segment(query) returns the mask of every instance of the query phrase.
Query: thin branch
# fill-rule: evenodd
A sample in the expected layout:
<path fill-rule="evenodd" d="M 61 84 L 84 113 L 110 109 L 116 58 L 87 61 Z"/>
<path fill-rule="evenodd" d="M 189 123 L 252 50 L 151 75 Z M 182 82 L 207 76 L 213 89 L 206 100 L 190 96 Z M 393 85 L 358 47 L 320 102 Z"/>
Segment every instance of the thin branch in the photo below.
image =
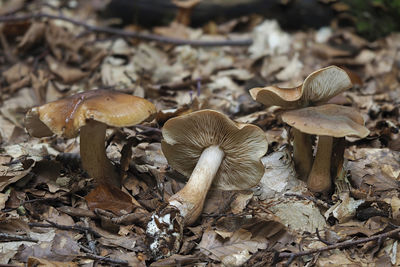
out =
<path fill-rule="evenodd" d="M 4 242 L 10 241 L 25 241 L 34 242 L 38 242 L 38 240 L 27 236 L 23 236 L 10 234 L 4 233 L 0 233 L 0 240 Z"/>
<path fill-rule="evenodd" d="M 37 223 L 28 223 L 29 226 L 32 227 L 50 228 L 52 227 L 63 230 L 69 230 L 76 231 L 84 233 L 89 232 L 95 236 L 96 237 L 101 237 L 102 235 L 90 228 L 81 226 L 73 225 L 75 226 L 61 225 L 50 221 L 46 221 L 50 223 L 49 224 Z"/>
<path fill-rule="evenodd" d="M 329 242 L 321 237 L 319 231 L 318 227 L 317 229 L 316 227 L 316 234 L 318 238 L 318 240 L 327 245 L 333 245 L 333 243 Z"/>
<path fill-rule="evenodd" d="M 382 234 L 376 235 L 366 238 L 361 238 L 357 240 L 349 240 L 334 244 L 326 246 L 321 248 L 313 249 L 307 251 L 303 251 L 295 253 L 292 253 L 282 252 L 279 254 L 279 258 L 286 258 L 294 260 L 293 259 L 295 258 L 313 254 L 331 250 L 335 249 L 344 248 L 361 244 L 376 240 L 381 240 L 385 238 L 389 237 L 400 232 L 400 227 Z"/>
<path fill-rule="evenodd" d="M 295 194 L 296 193 L 285 193 L 284 196 L 289 197 L 293 196 L 301 199 L 305 199 L 313 202 L 317 205 L 321 206 L 328 209 L 332 206 L 331 205 L 321 200 L 311 196 Z"/>
<path fill-rule="evenodd" d="M 60 15 L 55 15 L 44 13 L 37 13 L 35 14 L 30 14 L 22 16 L 0 16 L 0 22 L 13 22 L 29 20 L 34 19 L 39 19 L 46 18 L 56 20 L 60 20 L 65 21 L 84 28 L 89 31 L 114 35 L 123 36 L 121 37 L 140 39 L 150 41 L 155 41 L 161 43 L 171 44 L 176 45 L 182 45 L 201 46 L 205 47 L 220 46 L 248 46 L 252 44 L 252 39 L 234 40 L 211 41 L 209 40 L 188 40 L 166 37 L 158 35 L 152 34 L 135 32 L 131 31 L 127 31 L 115 28 L 90 25 L 78 20 L 77 20 Z"/>

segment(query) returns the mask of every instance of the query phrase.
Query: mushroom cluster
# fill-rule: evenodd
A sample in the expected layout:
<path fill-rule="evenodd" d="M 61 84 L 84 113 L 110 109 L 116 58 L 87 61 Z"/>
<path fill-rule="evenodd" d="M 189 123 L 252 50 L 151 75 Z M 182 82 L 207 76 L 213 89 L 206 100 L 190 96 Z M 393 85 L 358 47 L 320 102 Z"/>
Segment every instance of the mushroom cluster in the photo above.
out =
<path fill-rule="evenodd" d="M 101 184 L 109 184 L 120 187 L 120 177 L 114 166 L 107 157 L 105 147 L 105 138 L 107 126 L 120 127 L 126 127 L 135 125 L 147 120 L 152 119 L 156 112 L 156 108 L 152 103 L 145 99 L 138 97 L 108 90 L 91 90 L 85 92 L 76 94 L 66 98 L 52 102 L 30 109 L 26 115 L 25 120 L 25 126 L 30 135 L 36 137 L 41 137 L 50 136 L 54 134 L 67 138 L 75 138 L 80 132 L 80 150 L 82 165 L 89 175 L 95 179 L 96 183 Z"/>
<path fill-rule="evenodd" d="M 247 124 L 238 124 L 229 119 L 226 115 L 212 110 L 202 110 L 170 119 L 165 124 L 162 130 L 163 135 L 162 150 L 171 167 L 189 178 L 187 183 L 181 190 L 170 197 L 168 207 L 153 215 L 147 229 L 151 251 L 155 258 L 164 257 L 176 252 L 179 248 L 182 235 L 182 226 L 194 223 L 201 213 L 207 193 L 211 186 L 224 190 L 236 190 L 249 189 L 258 183 L 264 172 L 264 167 L 260 158 L 267 152 L 268 146 L 265 133 L 258 126 Z"/>
<path fill-rule="evenodd" d="M 352 87 L 353 83 L 349 74 L 344 70 L 336 66 L 330 66 L 311 73 L 305 80 L 302 85 L 292 88 L 283 88 L 272 86 L 251 89 L 250 93 L 253 99 L 267 106 L 279 106 L 288 111 L 283 112 L 282 117 L 283 121 L 292 126 L 293 146 L 293 157 L 297 173 L 300 179 L 306 180 L 310 190 L 316 192 L 328 192 L 331 188 L 331 179 L 330 174 L 332 147 L 333 137 L 338 138 L 342 138 L 345 136 L 354 136 L 362 138 L 369 134 L 368 129 L 363 126 L 364 122 L 362 116 L 355 109 L 336 105 L 322 105 L 330 99 L 340 93 Z M 312 145 L 312 135 L 318 135 L 318 143 L 316 155 L 314 160 Z"/>

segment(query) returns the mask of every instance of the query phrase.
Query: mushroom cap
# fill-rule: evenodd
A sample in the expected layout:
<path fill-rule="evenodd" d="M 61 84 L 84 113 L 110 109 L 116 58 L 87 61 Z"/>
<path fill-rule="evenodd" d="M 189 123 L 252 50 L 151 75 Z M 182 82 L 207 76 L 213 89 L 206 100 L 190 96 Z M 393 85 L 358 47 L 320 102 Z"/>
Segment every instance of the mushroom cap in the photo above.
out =
<path fill-rule="evenodd" d="M 260 159 L 268 151 L 268 144 L 264 132 L 257 126 L 249 124 L 238 124 L 229 119 L 227 116 L 219 112 L 211 110 L 202 110 L 170 119 L 165 124 L 162 130 L 163 133 L 162 150 L 170 165 L 176 170 L 186 176 L 190 176 L 197 163 L 203 150 L 208 147 L 213 145 L 217 145 L 224 151 L 225 155 L 223 160 L 213 181 L 213 187 L 224 190 L 234 190 L 247 189 L 257 184 L 263 175 L 265 169 Z"/>
<path fill-rule="evenodd" d="M 302 85 L 292 88 L 282 88 L 275 86 L 269 86 L 261 88 L 254 88 L 249 91 L 253 99 L 267 106 L 280 106 L 286 109 L 290 109 L 320 104 L 325 102 L 336 95 L 352 87 L 353 86 L 352 79 L 346 71 L 336 66 L 328 66 L 330 67 L 323 68 L 312 73 L 305 79 Z"/>
<path fill-rule="evenodd" d="M 87 120 L 94 120 L 115 127 L 125 127 L 137 124 L 147 119 L 151 119 L 156 112 L 155 106 L 147 100 L 139 97 L 108 90 L 91 90 L 82 93 L 76 94 L 66 98 L 45 104 L 41 106 L 32 108 L 27 114 L 25 120 L 25 125 L 28 131 L 31 136 L 40 137 L 49 136 L 54 133 L 67 138 L 71 138 L 77 136 L 79 129 L 86 124 Z"/>
<path fill-rule="evenodd" d="M 289 125 L 305 133 L 315 135 L 339 137 L 350 136 L 362 138 L 366 137 L 369 133 L 369 130 L 364 125 L 364 120 L 361 114 L 353 108 L 332 104 L 327 104 L 321 106 L 304 108 L 285 112 L 282 115 L 282 120 Z"/>

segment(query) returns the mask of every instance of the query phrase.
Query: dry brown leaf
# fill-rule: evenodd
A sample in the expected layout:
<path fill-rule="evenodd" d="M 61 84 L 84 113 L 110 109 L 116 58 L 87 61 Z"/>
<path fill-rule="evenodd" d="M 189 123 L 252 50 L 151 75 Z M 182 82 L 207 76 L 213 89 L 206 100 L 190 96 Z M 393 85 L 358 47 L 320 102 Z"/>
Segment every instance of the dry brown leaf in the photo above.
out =
<path fill-rule="evenodd" d="M 371 188 L 376 192 L 382 194 L 386 192 L 394 191 L 394 192 L 398 191 L 399 185 L 399 181 L 397 180 L 400 174 L 400 153 L 386 148 L 382 149 L 374 148 L 359 148 L 354 155 L 355 160 L 349 161 L 348 165 L 352 175 L 351 179 L 357 188 L 363 189 L 367 192 Z"/>
<path fill-rule="evenodd" d="M 230 205 L 232 213 L 234 214 L 238 214 L 242 212 L 246 207 L 248 203 L 249 203 L 253 196 L 253 192 L 245 191 L 241 192 L 239 192 L 235 197 L 233 201 L 232 201 Z"/>
<path fill-rule="evenodd" d="M 7 201 L 10 195 L 10 193 L 8 192 L 4 193 L 0 193 L 0 210 L 4 209 Z"/>
<path fill-rule="evenodd" d="M 47 259 L 57 261 L 70 261 L 76 258 L 80 253 L 80 248 L 77 242 L 68 235 L 64 233 L 56 233 L 52 239 L 46 241 L 42 241 L 32 246 L 23 246 L 19 247 L 18 252 L 15 258 L 23 262 L 27 262 L 28 258 L 33 256 L 34 257 Z"/>
<path fill-rule="evenodd" d="M 130 196 L 119 189 L 113 186 L 107 185 L 99 185 L 86 196 L 85 198 L 88 204 L 88 206 L 91 210 L 95 210 L 97 208 L 113 212 L 115 214 L 120 216 L 132 212 L 134 208 L 132 201 Z"/>
<path fill-rule="evenodd" d="M 34 165 L 34 161 L 30 159 L 27 160 L 22 162 L 23 163 L 16 164 L 12 167 L 0 166 L 0 192 L 2 191 L 9 185 L 16 182 L 26 176 L 31 170 Z"/>
<path fill-rule="evenodd" d="M 34 257 L 29 257 L 28 259 L 27 266 L 30 267 L 78 267 L 78 264 L 74 262 L 68 262 L 52 261 L 38 258 Z"/>
<path fill-rule="evenodd" d="M 17 46 L 20 51 L 25 51 L 29 49 L 34 45 L 42 41 L 44 37 L 45 28 L 45 24 L 42 22 L 36 22 L 32 24 L 31 25 L 28 30 L 24 35 L 23 37 Z"/>
<path fill-rule="evenodd" d="M 321 214 L 319 210 L 313 202 L 305 201 L 296 201 L 292 200 L 287 200 L 272 206 L 269 208 L 275 216 L 276 215 L 280 219 L 282 223 L 290 229 L 301 232 L 313 232 L 317 229 L 324 229 L 326 226 L 326 222 L 324 218 Z"/>
<path fill-rule="evenodd" d="M 224 240 L 223 238 L 218 235 L 214 230 L 208 229 L 204 233 L 201 241 L 198 246 L 201 252 L 207 255 L 211 258 L 218 261 L 223 261 L 225 257 L 227 257 L 238 254 L 243 253 L 242 256 L 246 258 L 246 261 L 251 256 L 244 251 L 255 253 L 259 249 L 264 249 L 267 247 L 268 241 L 264 238 L 259 237 L 253 238 L 251 232 L 243 229 L 236 230 L 231 237 Z"/>
<path fill-rule="evenodd" d="M 51 71 L 56 75 L 61 78 L 63 82 L 67 84 L 76 82 L 89 75 L 89 73 L 88 72 L 84 72 L 77 68 L 70 67 L 61 62 L 57 61 L 57 60 L 50 56 L 46 56 L 46 61 Z"/>
<path fill-rule="evenodd" d="M 10 85 L 16 82 L 21 80 L 30 74 L 31 70 L 31 68 L 27 65 L 23 63 L 20 62 L 15 64 L 14 65 L 2 73 L 3 76 L 8 84 Z"/>

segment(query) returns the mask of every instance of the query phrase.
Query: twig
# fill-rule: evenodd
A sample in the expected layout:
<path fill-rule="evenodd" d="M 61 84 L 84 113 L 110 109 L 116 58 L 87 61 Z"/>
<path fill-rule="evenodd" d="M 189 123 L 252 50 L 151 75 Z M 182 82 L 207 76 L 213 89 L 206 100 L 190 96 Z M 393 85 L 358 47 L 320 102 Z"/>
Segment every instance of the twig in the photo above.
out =
<path fill-rule="evenodd" d="M 93 211 L 80 208 L 76 208 L 67 206 L 60 206 L 62 207 L 57 207 L 57 211 L 58 210 L 67 214 L 74 217 L 87 217 L 93 219 L 97 218 L 97 216 Z"/>
<path fill-rule="evenodd" d="M 320 241 L 325 244 L 328 245 L 333 245 L 333 243 L 329 242 L 321 237 L 319 233 L 319 229 L 317 227 L 316 230 L 316 234 L 319 240 Z"/>
<path fill-rule="evenodd" d="M 3 241 L 23 241 L 38 242 L 38 240 L 27 236 L 23 236 L 10 234 L 4 233 L 0 233 L 0 240 Z"/>
<path fill-rule="evenodd" d="M 101 261 L 108 263 L 120 265 L 128 265 L 128 261 L 118 259 L 114 259 L 106 257 L 96 255 L 88 253 L 81 256 L 79 257 L 82 257 L 96 260 Z"/>
<path fill-rule="evenodd" d="M 352 246 L 354 246 L 371 241 L 377 240 L 381 240 L 385 238 L 389 237 L 400 232 L 400 227 L 382 234 L 376 235 L 366 238 L 361 238 L 357 240 L 349 240 L 334 244 L 326 246 L 321 248 L 313 249 L 307 251 L 303 251 L 295 253 L 292 253 L 282 252 L 279 254 L 279 258 L 286 258 L 294 260 L 293 259 L 295 258 L 313 254 L 331 250 L 340 248 L 344 248 Z"/>
<path fill-rule="evenodd" d="M 128 225 L 133 224 L 146 225 L 148 221 L 149 215 L 149 214 L 146 210 L 142 209 L 135 211 L 135 212 L 120 216 L 116 216 L 112 213 L 105 210 L 99 209 L 95 209 L 95 213 L 101 218 L 104 220 L 113 224 L 122 225 Z"/>
<path fill-rule="evenodd" d="M 318 205 L 328 209 L 332 206 L 331 205 L 323 201 L 311 196 L 301 195 L 293 193 L 285 193 L 284 196 L 291 197 L 289 196 L 297 197 L 297 198 L 309 200 L 313 202 Z"/>
<path fill-rule="evenodd" d="M 92 253 L 97 255 L 96 248 L 96 240 L 93 240 L 93 238 L 92 234 L 88 231 L 86 231 L 86 237 L 88 242 L 88 246 Z M 87 217 L 83 217 L 85 218 L 81 218 L 81 220 L 85 225 L 85 227 L 89 228 L 89 222 Z"/>
<path fill-rule="evenodd" d="M 211 81 L 210 77 L 206 77 L 204 78 L 192 80 L 193 79 L 177 83 L 164 84 L 160 85 L 154 86 L 154 89 L 167 90 L 185 90 L 190 89 L 191 86 L 197 86 L 199 82 L 203 83 L 207 83 L 211 82 Z"/>
<path fill-rule="evenodd" d="M 88 232 L 92 233 L 95 237 L 101 237 L 102 235 L 90 228 L 81 226 L 74 225 L 74 226 L 61 225 L 47 220 L 48 223 L 49 221 L 49 224 L 37 223 L 28 223 L 29 226 L 32 227 L 50 228 L 52 227 L 63 230 L 69 230 L 76 231 L 84 233 Z"/>
<path fill-rule="evenodd" d="M 37 13 L 35 14 L 30 14 L 22 16 L 0 16 L 0 22 L 10 22 L 23 21 L 33 19 L 39 19 L 46 18 L 56 20 L 60 20 L 68 22 L 82 27 L 88 30 L 93 32 L 104 33 L 121 36 L 123 37 L 140 39 L 150 41 L 154 41 L 162 43 L 177 45 L 182 45 L 201 46 L 205 47 L 218 46 L 248 46 L 252 44 L 252 39 L 234 40 L 213 41 L 199 40 L 186 40 L 174 38 L 166 37 L 158 35 L 153 34 L 141 33 L 130 31 L 125 31 L 117 28 L 96 26 L 87 24 L 81 21 L 70 18 L 60 15 L 53 15 L 45 13 Z"/>

